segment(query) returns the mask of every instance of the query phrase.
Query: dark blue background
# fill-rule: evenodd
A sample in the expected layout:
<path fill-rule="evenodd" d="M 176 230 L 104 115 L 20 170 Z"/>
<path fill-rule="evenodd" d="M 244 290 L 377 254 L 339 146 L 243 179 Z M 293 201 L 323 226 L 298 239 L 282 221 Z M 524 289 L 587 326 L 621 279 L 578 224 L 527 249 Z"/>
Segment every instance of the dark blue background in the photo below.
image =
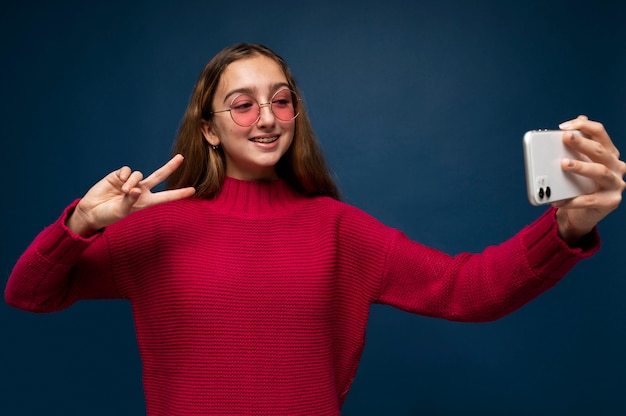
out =
<path fill-rule="evenodd" d="M 527 129 L 556 127 L 560 122 L 583 113 L 602 121 L 618 146 L 626 152 L 625 100 L 626 48 L 626 5 L 617 1 L 405 1 L 317 2 L 249 1 L 114 1 L 13 2 L 0 11 L 1 60 L 0 70 L 3 192 L 0 266 L 4 283 L 15 261 L 35 235 L 58 216 L 63 208 L 108 172 L 126 163 L 147 173 L 167 161 L 175 133 L 195 80 L 207 60 L 224 46 L 238 41 L 263 42 L 287 59 L 298 80 L 316 130 L 347 201 L 422 242 L 449 252 L 478 251 L 509 237 L 544 211 L 526 202 L 521 137 Z M 600 225 L 604 249 L 578 267 L 554 289 L 508 317 L 489 324 L 461 324 L 409 315 L 386 307 L 373 307 L 365 353 L 353 389 L 344 407 L 344 415 L 526 415 L 625 414 L 626 410 L 626 362 L 624 214 L 623 206 Z M 79 415 L 143 414 L 144 408 L 139 359 L 129 305 L 123 301 L 80 302 L 68 310 L 48 315 L 29 314 L 0 304 L 0 415 L 75 414 Z"/>

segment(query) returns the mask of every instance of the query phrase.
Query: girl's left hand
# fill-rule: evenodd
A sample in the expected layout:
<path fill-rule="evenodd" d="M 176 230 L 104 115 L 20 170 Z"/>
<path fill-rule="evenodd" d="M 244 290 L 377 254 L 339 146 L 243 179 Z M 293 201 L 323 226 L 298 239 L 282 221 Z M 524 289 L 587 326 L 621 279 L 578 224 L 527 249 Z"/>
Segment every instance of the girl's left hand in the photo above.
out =
<path fill-rule="evenodd" d="M 566 131 L 563 135 L 563 142 L 572 149 L 588 156 L 592 162 L 564 159 L 561 164 L 563 170 L 588 177 L 594 180 L 597 185 L 597 190 L 593 193 L 554 203 L 553 206 L 558 208 L 556 216 L 558 222 L 559 234 L 568 244 L 573 245 L 583 236 L 590 232 L 597 224 L 601 220 L 619 206 L 626 184 L 623 178 L 626 173 L 626 163 L 621 160 L 619 152 L 601 123 L 589 120 L 586 116 L 580 116 L 575 119 L 562 123 L 559 127 L 564 130 L 578 130 L 584 137 Z"/>

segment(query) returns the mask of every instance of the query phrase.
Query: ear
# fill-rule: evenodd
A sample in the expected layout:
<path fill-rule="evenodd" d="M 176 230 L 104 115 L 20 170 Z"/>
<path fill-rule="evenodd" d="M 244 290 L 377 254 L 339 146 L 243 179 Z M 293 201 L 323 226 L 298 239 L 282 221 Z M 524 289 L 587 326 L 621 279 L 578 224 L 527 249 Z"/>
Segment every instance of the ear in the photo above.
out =
<path fill-rule="evenodd" d="M 220 143 L 220 141 L 217 135 L 216 135 L 210 122 L 206 121 L 203 120 L 201 126 L 201 131 L 205 139 L 212 146 L 218 146 Z"/>

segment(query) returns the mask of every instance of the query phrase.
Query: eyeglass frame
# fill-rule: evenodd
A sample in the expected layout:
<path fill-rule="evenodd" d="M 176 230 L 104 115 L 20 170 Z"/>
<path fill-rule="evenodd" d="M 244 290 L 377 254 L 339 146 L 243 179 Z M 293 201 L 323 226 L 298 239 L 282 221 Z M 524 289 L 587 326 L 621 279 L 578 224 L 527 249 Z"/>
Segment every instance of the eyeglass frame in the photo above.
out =
<path fill-rule="evenodd" d="M 229 112 L 231 117 L 232 121 L 239 126 L 244 127 L 249 127 L 253 125 L 259 121 L 261 116 L 261 107 L 268 106 L 273 116 L 277 119 L 284 122 L 295 120 L 300 113 L 300 104 L 301 100 L 297 92 L 289 88 L 281 88 L 274 93 L 271 98 L 269 102 L 265 103 L 259 103 L 257 99 L 252 96 L 252 95 L 244 93 L 236 95 L 231 101 L 231 107 L 221 110 L 213 111 L 208 114 L 213 115 L 218 113 Z M 247 125 L 243 125 L 236 122 L 233 116 L 232 111 L 232 105 L 236 99 L 243 95 L 249 96 L 258 104 L 257 117 L 251 124 Z M 293 105 L 295 114 L 292 119 L 284 120 L 276 116 L 272 108 L 272 102 L 275 96 L 282 91 L 289 91 L 294 98 Z"/>

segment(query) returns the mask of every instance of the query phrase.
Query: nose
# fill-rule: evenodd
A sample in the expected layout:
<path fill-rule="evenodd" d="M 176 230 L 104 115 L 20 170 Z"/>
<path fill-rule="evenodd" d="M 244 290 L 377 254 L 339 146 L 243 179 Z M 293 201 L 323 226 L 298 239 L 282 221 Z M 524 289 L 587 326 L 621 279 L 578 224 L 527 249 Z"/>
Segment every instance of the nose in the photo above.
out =
<path fill-rule="evenodd" d="M 271 109 L 271 103 L 266 103 L 262 104 L 259 104 L 259 119 L 257 123 L 261 126 L 272 125 L 275 123 L 275 117 Z"/>

